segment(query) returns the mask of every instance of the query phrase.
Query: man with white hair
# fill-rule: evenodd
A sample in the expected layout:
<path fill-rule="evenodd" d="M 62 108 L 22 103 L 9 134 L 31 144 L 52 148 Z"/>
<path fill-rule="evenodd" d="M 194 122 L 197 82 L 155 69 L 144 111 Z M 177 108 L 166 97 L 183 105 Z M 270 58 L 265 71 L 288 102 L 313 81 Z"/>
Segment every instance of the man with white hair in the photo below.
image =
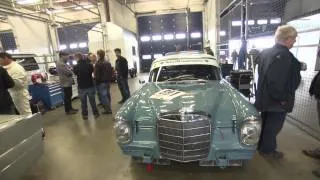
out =
<path fill-rule="evenodd" d="M 258 72 L 259 76 L 257 89 L 255 106 L 261 113 L 262 123 L 262 130 L 258 150 L 262 156 L 271 157 L 279 160 L 285 156 L 282 152 L 277 151 L 277 145 L 276 138 L 283 126 L 287 113 L 293 110 L 295 96 L 295 92 L 299 85 L 301 80 L 300 69 L 301 71 L 301 64 L 288 49 L 291 49 L 296 41 L 297 33 L 294 27 L 287 25 L 279 26 L 275 34 L 275 38 L 276 44 L 272 47 L 261 52 L 257 58 L 258 66 Z"/>

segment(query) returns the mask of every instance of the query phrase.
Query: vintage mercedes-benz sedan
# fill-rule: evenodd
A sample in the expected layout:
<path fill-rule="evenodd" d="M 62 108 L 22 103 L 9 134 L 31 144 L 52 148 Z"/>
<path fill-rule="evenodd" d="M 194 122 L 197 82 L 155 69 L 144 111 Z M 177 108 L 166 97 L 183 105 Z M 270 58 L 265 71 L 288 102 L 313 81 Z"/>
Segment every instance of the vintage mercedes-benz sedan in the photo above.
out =
<path fill-rule="evenodd" d="M 202 53 L 188 52 L 183 52 L 175 54 L 167 55 L 156 60 L 152 64 L 148 82 L 125 103 L 116 114 L 114 127 L 118 143 L 123 153 L 146 164 L 169 164 L 173 161 L 184 163 L 189 162 L 198 162 L 200 166 L 217 166 L 221 167 L 236 166 L 242 166 L 244 162 L 252 159 L 255 154 L 261 130 L 261 121 L 258 113 L 252 104 L 226 81 L 221 76 L 219 63 L 214 57 Z"/>

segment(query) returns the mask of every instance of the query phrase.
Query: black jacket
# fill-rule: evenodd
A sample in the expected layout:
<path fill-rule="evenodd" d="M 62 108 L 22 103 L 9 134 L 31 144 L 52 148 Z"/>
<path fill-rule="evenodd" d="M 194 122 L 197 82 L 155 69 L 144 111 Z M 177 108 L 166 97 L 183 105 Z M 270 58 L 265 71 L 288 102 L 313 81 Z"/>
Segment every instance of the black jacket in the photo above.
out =
<path fill-rule="evenodd" d="M 82 59 L 84 60 L 79 60 L 77 65 L 75 66 L 74 67 L 74 72 L 77 77 L 78 88 L 81 89 L 86 89 L 94 87 L 93 79 L 92 75 L 93 71 L 93 65 L 89 63 L 87 62 L 89 61 Z"/>
<path fill-rule="evenodd" d="M 102 83 L 110 83 L 112 80 L 112 68 L 111 64 L 103 59 L 99 60 L 98 60 L 95 66 L 95 75 L 96 85 L 98 85 Z"/>
<path fill-rule="evenodd" d="M 258 73 L 259 75 L 255 106 L 260 111 L 290 112 L 292 111 L 294 104 L 295 96 L 295 92 L 299 85 L 301 80 L 300 69 L 301 71 L 301 65 L 300 63 L 289 50 L 288 48 L 279 44 L 277 44 L 273 47 L 265 50 L 260 53 L 258 57 Z"/>
<path fill-rule="evenodd" d="M 320 100 L 320 70 L 315 77 L 313 79 L 311 85 L 309 89 L 309 92 L 310 96 L 314 96 L 316 99 Z"/>
<path fill-rule="evenodd" d="M 10 95 L 8 91 L 8 89 L 14 87 L 14 82 L 12 78 L 9 75 L 5 69 L 0 66 L 0 114 L 3 114 L 8 113 L 11 109 L 13 105 L 13 103 Z"/>
<path fill-rule="evenodd" d="M 127 78 L 128 78 L 128 63 L 126 59 L 124 57 L 120 56 L 116 61 L 116 67 L 115 67 L 118 74 L 118 77 Z"/>

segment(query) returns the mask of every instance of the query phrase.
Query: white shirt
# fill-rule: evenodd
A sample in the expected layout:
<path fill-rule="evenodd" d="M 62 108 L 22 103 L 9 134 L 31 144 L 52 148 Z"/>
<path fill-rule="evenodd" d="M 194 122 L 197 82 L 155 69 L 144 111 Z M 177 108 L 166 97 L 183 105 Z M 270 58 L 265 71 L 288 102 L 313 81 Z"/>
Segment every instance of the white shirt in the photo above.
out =
<path fill-rule="evenodd" d="M 27 74 L 25 70 L 22 66 L 15 62 L 11 62 L 13 63 L 3 67 L 7 70 L 8 73 L 14 81 L 15 82 L 15 86 L 13 88 L 9 89 L 9 92 L 11 96 L 16 108 L 18 111 L 20 115 L 28 115 L 32 114 L 29 101 L 31 98 L 28 91 L 28 79 Z"/>

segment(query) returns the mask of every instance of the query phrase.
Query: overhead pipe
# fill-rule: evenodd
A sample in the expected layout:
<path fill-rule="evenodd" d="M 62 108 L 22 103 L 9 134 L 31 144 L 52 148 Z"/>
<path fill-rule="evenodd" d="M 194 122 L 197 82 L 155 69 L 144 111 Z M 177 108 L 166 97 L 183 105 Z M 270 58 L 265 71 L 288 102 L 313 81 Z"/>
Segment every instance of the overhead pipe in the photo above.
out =
<path fill-rule="evenodd" d="M 77 3 L 70 0 L 66 1 L 68 2 L 82 8 L 82 9 L 92 13 L 93 14 L 98 15 L 96 16 L 100 16 L 100 14 L 93 11 L 87 8 L 86 8 L 83 6 Z"/>
<path fill-rule="evenodd" d="M 241 4 L 241 0 L 233 0 L 227 7 L 220 12 L 220 18 L 222 18 L 227 15 L 231 12 L 232 12 L 232 10 L 240 4 Z"/>

